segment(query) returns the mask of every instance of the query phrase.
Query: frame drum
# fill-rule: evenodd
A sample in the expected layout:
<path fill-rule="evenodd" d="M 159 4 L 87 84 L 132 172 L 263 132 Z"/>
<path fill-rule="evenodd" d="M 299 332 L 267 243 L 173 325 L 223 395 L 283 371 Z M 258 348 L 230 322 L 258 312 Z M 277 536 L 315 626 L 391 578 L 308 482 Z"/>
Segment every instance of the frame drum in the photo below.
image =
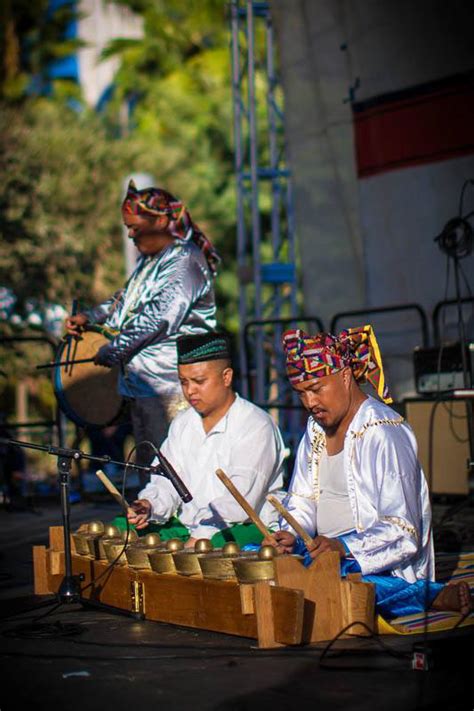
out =
<path fill-rule="evenodd" d="M 117 390 L 119 367 L 108 369 L 90 362 L 63 366 L 56 366 L 53 371 L 53 382 L 54 390 L 59 406 L 66 416 L 81 427 L 90 428 L 98 428 L 112 424 L 120 415 L 124 404 L 124 400 Z M 111 339 L 105 335 L 100 328 L 92 326 L 78 337 L 73 337 L 70 350 L 69 360 L 76 360 L 93 357 L 101 347 Z M 66 340 L 60 346 L 56 354 L 56 363 L 66 360 L 68 344 Z"/>

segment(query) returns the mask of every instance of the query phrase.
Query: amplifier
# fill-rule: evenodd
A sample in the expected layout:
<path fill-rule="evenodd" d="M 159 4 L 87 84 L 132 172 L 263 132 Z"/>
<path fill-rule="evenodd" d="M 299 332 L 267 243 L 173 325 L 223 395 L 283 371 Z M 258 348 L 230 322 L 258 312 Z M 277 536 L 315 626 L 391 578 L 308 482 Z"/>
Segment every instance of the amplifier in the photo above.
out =
<path fill-rule="evenodd" d="M 428 348 L 418 347 L 413 350 L 413 357 L 416 391 L 420 394 L 425 395 L 464 387 L 464 377 L 460 342 L 446 344 L 442 348 L 434 347 Z M 468 343 L 467 348 L 467 362 L 472 384 L 474 377 L 474 343 Z"/>
<path fill-rule="evenodd" d="M 467 462 L 469 458 L 469 451 L 466 402 L 450 400 L 441 400 L 438 405 L 433 399 L 420 399 L 405 399 L 405 416 L 408 423 L 412 428 L 417 439 L 419 460 L 427 478 L 429 477 L 430 448 L 431 448 L 432 464 L 431 479 L 428 483 L 432 494 L 468 495 L 469 490 Z M 433 421 L 431 421 L 434 406 L 436 408 Z M 432 432 L 429 431 L 432 424 Z"/>

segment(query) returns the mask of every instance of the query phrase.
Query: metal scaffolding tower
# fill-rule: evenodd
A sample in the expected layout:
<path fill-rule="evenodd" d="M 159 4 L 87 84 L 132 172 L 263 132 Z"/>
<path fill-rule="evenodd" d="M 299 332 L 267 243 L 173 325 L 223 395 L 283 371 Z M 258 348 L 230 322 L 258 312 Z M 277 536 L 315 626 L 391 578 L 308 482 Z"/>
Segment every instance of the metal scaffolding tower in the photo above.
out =
<path fill-rule="evenodd" d="M 237 257 L 238 261 L 240 334 L 239 349 L 242 393 L 264 407 L 289 405 L 292 409 L 297 405 L 286 378 L 280 337 L 287 326 L 296 322 L 297 302 L 296 256 L 290 173 L 286 164 L 282 102 L 283 97 L 275 65 L 274 33 L 269 3 L 249 0 L 231 0 L 233 106 L 234 110 L 235 165 L 237 188 Z M 288 422 L 282 423 L 284 410 L 280 410 L 280 424 L 288 432 Z"/>
<path fill-rule="evenodd" d="M 286 443 L 294 450 L 304 428 L 305 418 L 298 398 L 288 382 L 281 340 L 284 330 L 304 324 L 310 331 L 324 330 L 319 318 L 297 316 L 297 291 L 295 237 L 290 174 L 286 164 L 283 113 L 283 97 L 275 65 L 274 35 L 269 3 L 249 0 L 231 0 L 232 49 L 232 88 L 234 113 L 235 167 L 237 186 L 237 258 L 240 289 L 239 300 L 240 331 L 239 336 L 239 351 L 242 394 L 270 411 L 278 421 Z"/>

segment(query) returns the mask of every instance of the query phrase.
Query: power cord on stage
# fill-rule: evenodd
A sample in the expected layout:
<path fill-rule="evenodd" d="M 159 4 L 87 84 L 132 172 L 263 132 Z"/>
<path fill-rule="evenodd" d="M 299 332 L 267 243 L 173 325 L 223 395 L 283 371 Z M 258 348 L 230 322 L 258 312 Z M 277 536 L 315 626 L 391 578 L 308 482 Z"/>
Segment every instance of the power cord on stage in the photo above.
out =
<path fill-rule="evenodd" d="M 220 647 L 214 651 L 211 647 L 194 647 L 182 645 L 164 645 L 153 643 L 107 643 L 74 639 L 72 635 L 62 635 L 71 637 L 70 642 L 76 645 L 85 646 L 96 646 L 103 648 L 151 649 L 184 651 L 195 653 L 186 655 L 180 654 L 140 655 L 130 654 L 109 656 L 101 655 L 49 654 L 45 655 L 41 654 L 14 651 L 0 652 L 0 656 L 21 657 L 43 659 L 68 659 L 93 660 L 142 661 L 158 659 L 195 659 L 205 656 L 206 659 L 221 659 L 225 657 L 234 657 L 246 659 L 292 657 L 313 658 L 320 653 L 319 663 L 320 668 L 335 669 L 330 665 L 322 663 L 324 658 L 339 638 L 355 625 L 362 626 L 369 632 L 369 636 L 355 634 L 350 636 L 365 640 L 375 640 L 383 650 L 395 658 L 406 660 L 412 655 L 394 650 L 379 638 L 381 637 L 363 622 L 353 622 L 341 630 L 333 639 L 328 642 L 321 653 L 319 647 L 295 648 L 286 647 L 272 650 L 255 648 L 251 649 Z M 12 630 L 12 634 L 4 631 L 3 635 L 10 638 L 25 638 Z M 353 649 L 340 650 L 340 654 L 355 653 Z M 84 629 L 81 625 L 77 625 L 78 629 Z M 362 654 L 367 652 L 363 649 Z"/>
<path fill-rule="evenodd" d="M 61 601 L 55 604 L 52 608 L 45 613 L 34 617 L 26 624 L 18 624 L 13 628 L 2 632 L 2 635 L 7 637 L 27 639 L 54 639 L 62 637 L 67 637 L 80 634 L 88 629 L 77 623 L 65 623 L 58 621 L 47 623 L 39 622 L 56 611 L 65 604 Z M 10 618 L 3 618 L 2 622 L 6 619 Z"/>
<path fill-rule="evenodd" d="M 380 647 L 386 652 L 392 656 L 401 659 L 406 659 L 411 658 L 411 654 L 403 652 L 399 652 L 388 645 L 382 640 L 380 635 L 377 633 L 364 622 L 353 621 L 342 629 L 327 643 L 322 652 L 319 662 L 321 668 L 334 669 L 336 668 L 323 662 L 323 661 L 337 640 L 350 629 L 356 625 L 364 628 L 369 632 L 369 636 L 357 634 L 352 634 L 351 637 L 355 637 L 361 639 L 371 639 L 377 642 Z M 341 650 L 339 654 L 344 654 L 348 652 L 353 652 L 353 650 Z"/>
<path fill-rule="evenodd" d="M 16 626 L 14 629 L 2 631 L 4 637 L 20 639 L 56 639 L 78 635 L 84 633 L 88 629 L 80 623 L 69 623 L 65 624 L 60 621 L 55 622 L 21 625 Z"/>

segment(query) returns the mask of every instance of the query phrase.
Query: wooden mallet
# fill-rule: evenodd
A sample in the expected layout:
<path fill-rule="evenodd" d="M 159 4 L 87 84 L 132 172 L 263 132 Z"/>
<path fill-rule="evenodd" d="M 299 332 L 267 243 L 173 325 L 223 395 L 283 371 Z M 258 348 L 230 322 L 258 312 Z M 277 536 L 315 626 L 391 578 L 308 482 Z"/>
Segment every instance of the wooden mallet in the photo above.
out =
<path fill-rule="evenodd" d="M 133 510 L 129 504 L 112 482 L 102 470 L 97 470 L 96 474 L 105 487 L 121 507 L 124 509 L 125 513 L 129 510 Z"/>
<path fill-rule="evenodd" d="M 259 516 L 237 489 L 227 475 L 223 471 L 222 469 L 217 469 L 216 474 L 220 480 L 232 495 L 246 513 L 251 521 L 252 521 L 264 537 L 264 538 L 273 537 Z"/>
<path fill-rule="evenodd" d="M 313 540 L 294 517 L 290 514 L 276 497 L 268 494 L 267 499 L 275 508 L 304 542 L 308 550 L 313 546 L 314 542 Z"/>

